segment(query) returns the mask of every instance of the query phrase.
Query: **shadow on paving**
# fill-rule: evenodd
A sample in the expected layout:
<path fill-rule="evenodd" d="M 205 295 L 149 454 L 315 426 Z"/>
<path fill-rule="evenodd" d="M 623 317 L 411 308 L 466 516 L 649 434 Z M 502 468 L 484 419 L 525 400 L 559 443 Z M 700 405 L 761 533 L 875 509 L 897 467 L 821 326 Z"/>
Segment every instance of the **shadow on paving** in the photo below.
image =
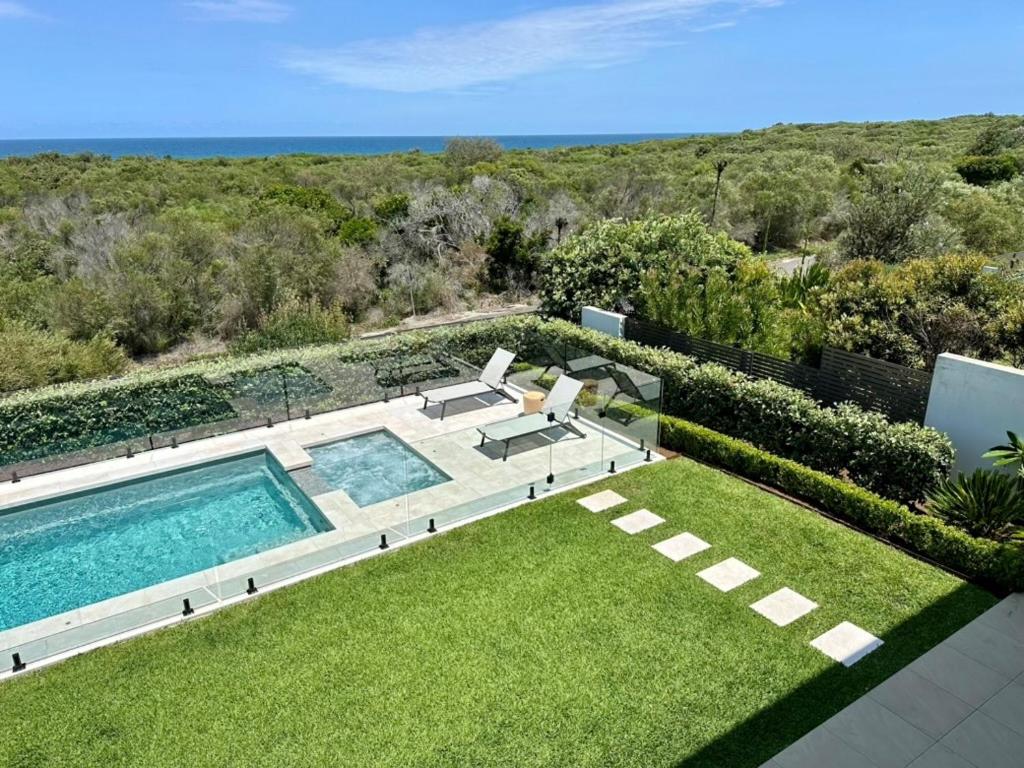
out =
<path fill-rule="evenodd" d="M 961 584 L 956 590 L 881 636 L 885 645 L 850 668 L 836 664 L 690 756 L 675 764 L 676 768 L 756 768 L 859 698 L 989 608 L 995 602 L 993 597 L 974 585 Z"/>

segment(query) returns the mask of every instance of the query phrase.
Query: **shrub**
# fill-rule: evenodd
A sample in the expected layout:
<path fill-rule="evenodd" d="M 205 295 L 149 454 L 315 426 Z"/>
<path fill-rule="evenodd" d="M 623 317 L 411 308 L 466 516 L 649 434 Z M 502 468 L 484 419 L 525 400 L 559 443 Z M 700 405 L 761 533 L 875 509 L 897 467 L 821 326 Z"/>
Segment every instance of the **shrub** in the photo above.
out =
<path fill-rule="evenodd" d="M 364 341 L 203 361 L 163 370 L 139 370 L 117 380 L 81 382 L 22 392 L 0 399 L 0 467 L 119 443 L 127 440 L 227 421 L 239 415 L 230 402 L 234 397 L 254 401 L 258 412 L 283 413 L 283 387 L 287 385 L 292 402 L 317 399 L 329 388 L 310 368 L 414 354 L 429 349 L 447 351 L 480 366 L 488 359 L 496 346 L 521 349 L 534 319 L 511 318 L 498 322 L 484 322 L 434 330 L 407 333 L 375 341 Z M 363 388 L 349 399 L 343 395 L 332 401 L 336 408 L 375 397 L 374 385 L 361 381 L 367 374 L 361 370 L 350 386 Z"/>
<path fill-rule="evenodd" d="M 10 465 L 60 454 L 65 454 L 154 434 L 216 422 L 237 415 L 220 388 L 198 375 L 187 374 L 161 381 L 132 380 L 90 388 L 76 387 L 50 397 L 0 402 L 0 465 Z"/>
<path fill-rule="evenodd" d="M 916 514 L 907 507 L 849 483 L 789 460 L 772 455 L 752 445 L 678 418 L 662 417 L 661 443 L 666 447 L 773 487 L 888 540 L 903 545 L 925 557 L 974 579 L 1003 590 L 1012 591 L 1024 588 L 1024 547 L 973 538 L 964 532 L 928 515 Z"/>
<path fill-rule="evenodd" d="M 553 321 L 539 327 L 540 332 L 552 338 L 593 351 L 615 361 L 653 373 L 663 380 L 663 413 L 683 417 L 717 431 L 746 440 L 767 451 L 835 476 L 843 475 L 885 497 L 904 502 L 918 501 L 943 477 L 948 476 L 954 454 L 949 439 L 935 430 L 908 423 L 892 424 L 881 415 L 847 404 L 832 408 L 823 407 L 804 393 L 772 381 L 754 379 L 715 364 L 700 364 L 685 355 L 617 339 L 561 321 Z"/>
<path fill-rule="evenodd" d="M 87 341 L 74 341 L 59 334 L 34 328 L 24 323 L 0 321 L 0 357 L 3 361 L 0 371 L 0 392 L 5 392 L 86 378 L 109 376 L 123 372 L 128 365 L 128 359 L 123 350 L 107 337 L 97 336 Z"/>
<path fill-rule="evenodd" d="M 267 350 L 340 342 L 349 337 L 349 324 L 346 315 L 337 308 L 325 308 L 315 301 L 305 301 L 291 296 L 268 315 L 262 316 L 258 329 L 246 333 L 231 345 L 232 352 L 244 354 Z"/>
<path fill-rule="evenodd" d="M 957 162 L 956 171 L 967 183 L 977 186 L 986 186 L 997 182 L 1008 181 L 1022 172 L 1022 161 L 1012 154 L 1007 153 L 996 156 L 973 155 L 963 157 Z"/>
<path fill-rule="evenodd" d="M 683 355 L 622 341 L 560 321 L 545 322 L 532 315 L 395 335 L 375 341 L 361 341 L 194 363 L 172 369 L 136 372 L 117 381 L 79 383 L 29 392 L 0 400 L 0 464 L 12 463 L 11 447 L 51 446 L 32 453 L 33 457 L 62 451 L 65 443 L 94 446 L 121 440 L 107 431 L 127 421 L 140 423 L 138 435 L 152 428 L 144 410 L 136 409 L 140 387 L 182 387 L 180 400 L 167 399 L 167 407 L 154 408 L 160 432 L 230 418 L 223 391 L 209 381 L 226 381 L 237 374 L 296 364 L 312 372 L 335 363 L 353 363 L 430 351 L 449 353 L 481 366 L 498 346 L 520 351 L 523 357 L 537 357 L 540 337 L 589 349 L 608 358 L 659 375 L 664 381 L 663 412 L 685 417 L 718 431 L 748 440 L 764 450 L 798 461 L 830 475 L 844 475 L 881 495 L 902 501 L 916 501 L 950 470 L 953 452 L 947 439 L 935 431 L 910 424 L 890 424 L 881 416 L 849 405 L 825 409 L 804 394 L 774 382 L 757 381 L 715 365 L 700 365 Z M 39 411 L 47 412 L 48 420 L 25 431 L 23 418 Z"/>
<path fill-rule="evenodd" d="M 748 248 L 720 233 L 712 234 L 697 214 L 682 216 L 655 216 L 634 221 L 608 220 L 595 223 L 582 232 L 567 239 L 544 259 L 541 270 L 545 276 L 541 298 L 546 312 L 563 317 L 578 318 L 584 304 L 610 308 L 623 301 L 641 305 L 640 278 L 650 270 L 664 272 L 669 262 L 679 259 L 695 267 L 732 267 L 738 259 L 751 255 Z"/>
<path fill-rule="evenodd" d="M 1015 477 L 984 469 L 977 469 L 970 475 L 959 474 L 955 481 L 944 478 L 928 497 L 928 511 L 949 523 L 975 536 L 1001 541 L 1010 540 L 1017 535 L 1020 522 L 1024 521 L 1024 490 L 1020 481 Z"/>

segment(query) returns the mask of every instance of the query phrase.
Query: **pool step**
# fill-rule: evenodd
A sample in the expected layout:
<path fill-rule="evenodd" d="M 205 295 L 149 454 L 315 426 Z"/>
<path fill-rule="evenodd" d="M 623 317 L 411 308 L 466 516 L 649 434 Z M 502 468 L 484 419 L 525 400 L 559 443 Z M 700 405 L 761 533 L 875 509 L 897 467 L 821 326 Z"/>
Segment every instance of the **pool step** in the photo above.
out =
<path fill-rule="evenodd" d="M 285 470 L 290 472 L 295 470 L 307 468 L 312 465 L 312 458 L 299 444 L 292 440 L 282 439 L 267 443 L 267 449 L 282 466 Z"/>

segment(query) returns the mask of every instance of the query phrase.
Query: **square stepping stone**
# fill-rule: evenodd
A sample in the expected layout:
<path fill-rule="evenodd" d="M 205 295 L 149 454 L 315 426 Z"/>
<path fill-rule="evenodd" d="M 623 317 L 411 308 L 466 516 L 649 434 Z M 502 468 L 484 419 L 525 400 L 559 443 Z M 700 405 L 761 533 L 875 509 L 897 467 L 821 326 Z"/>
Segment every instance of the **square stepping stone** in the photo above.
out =
<path fill-rule="evenodd" d="M 841 663 L 848 668 L 882 645 L 883 641 L 866 631 L 849 622 L 842 623 L 811 641 L 811 645 L 834 660 Z"/>
<path fill-rule="evenodd" d="M 654 549 L 674 562 L 678 562 L 707 549 L 712 546 L 690 533 L 684 533 L 653 545 Z"/>
<path fill-rule="evenodd" d="M 776 592 L 756 602 L 750 606 L 753 610 L 771 621 L 778 626 L 785 626 L 793 622 L 817 608 L 817 604 L 789 588 L 782 588 Z"/>
<path fill-rule="evenodd" d="M 698 573 L 699 577 L 723 592 L 728 592 L 760 576 L 759 572 L 736 558 L 730 558 Z"/>
<path fill-rule="evenodd" d="M 656 526 L 664 522 L 664 519 L 646 509 L 642 509 L 614 520 L 613 519 L 612 524 L 630 535 L 636 534 Z"/>
<path fill-rule="evenodd" d="M 607 490 L 583 498 L 578 500 L 578 503 L 588 510 L 595 513 L 601 512 L 625 502 L 626 499 L 614 491 Z"/>

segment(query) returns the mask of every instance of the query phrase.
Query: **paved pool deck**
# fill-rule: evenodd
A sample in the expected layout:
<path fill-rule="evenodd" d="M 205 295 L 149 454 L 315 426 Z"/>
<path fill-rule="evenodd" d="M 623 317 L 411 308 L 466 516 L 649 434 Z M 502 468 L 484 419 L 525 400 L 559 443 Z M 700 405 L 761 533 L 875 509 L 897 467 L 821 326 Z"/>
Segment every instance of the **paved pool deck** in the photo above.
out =
<path fill-rule="evenodd" d="M 761 768 L 1004 768 L 1024 767 L 1024 594 L 1018 593 L 1008 597 L 767 762 Z"/>

